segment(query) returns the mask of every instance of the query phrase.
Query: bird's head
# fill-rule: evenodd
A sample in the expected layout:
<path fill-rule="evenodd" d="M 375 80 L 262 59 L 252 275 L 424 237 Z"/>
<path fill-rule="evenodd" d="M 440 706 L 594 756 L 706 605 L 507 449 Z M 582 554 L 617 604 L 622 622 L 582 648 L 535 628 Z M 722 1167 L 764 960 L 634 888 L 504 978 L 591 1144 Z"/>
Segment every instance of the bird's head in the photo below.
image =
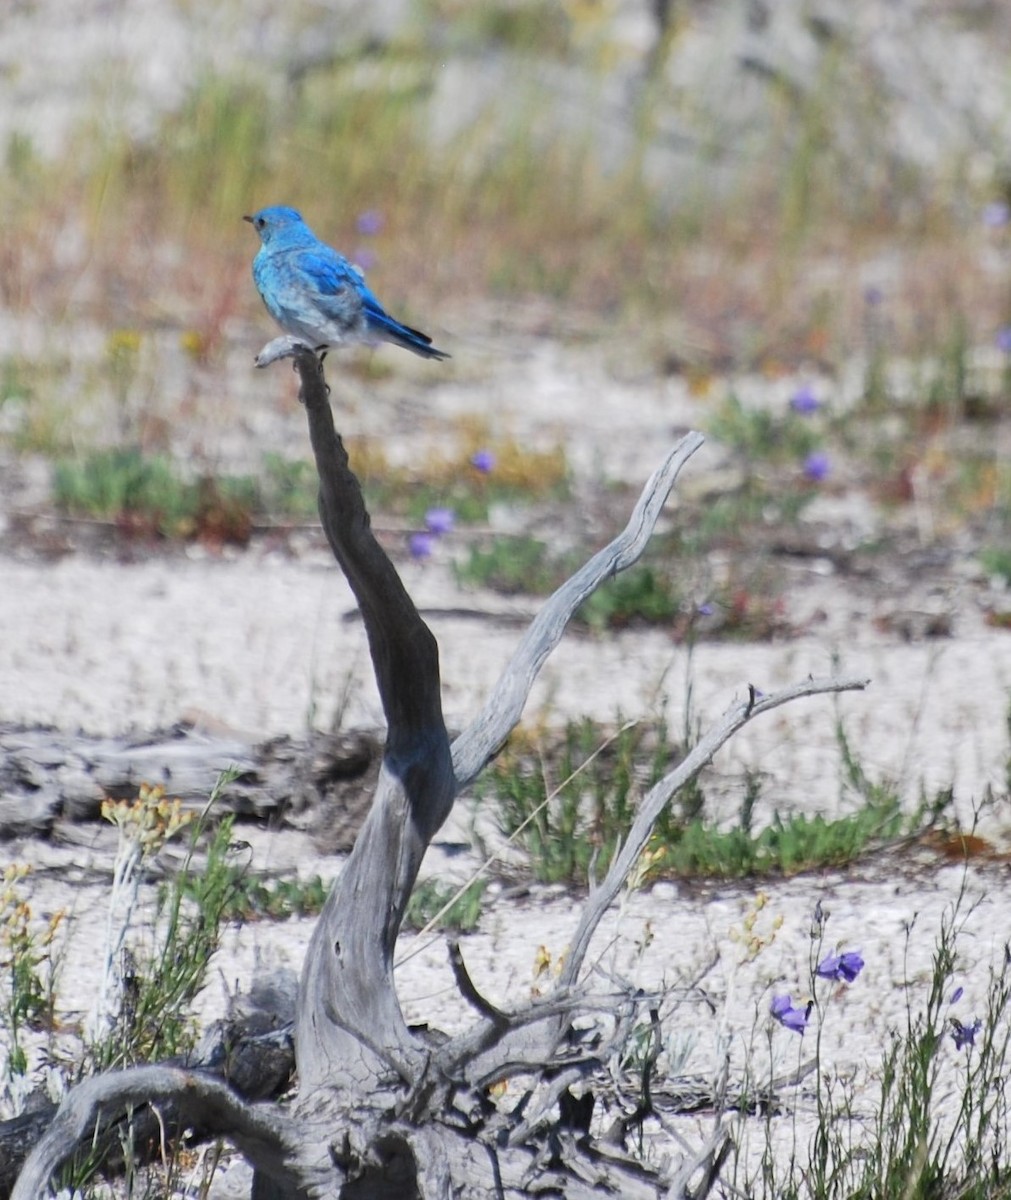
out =
<path fill-rule="evenodd" d="M 308 231 L 299 212 L 288 206 L 270 206 L 262 209 L 251 215 L 246 215 L 243 219 L 251 223 L 265 246 L 270 244 L 273 239 L 295 236 Z"/>

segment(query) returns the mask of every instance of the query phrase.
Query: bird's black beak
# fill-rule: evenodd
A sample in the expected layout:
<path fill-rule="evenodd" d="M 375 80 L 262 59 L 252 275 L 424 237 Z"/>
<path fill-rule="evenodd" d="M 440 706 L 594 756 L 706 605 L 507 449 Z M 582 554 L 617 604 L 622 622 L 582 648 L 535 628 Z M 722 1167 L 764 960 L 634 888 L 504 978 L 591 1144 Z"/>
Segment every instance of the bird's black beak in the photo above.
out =
<path fill-rule="evenodd" d="M 243 220 L 252 224 L 254 220 L 253 216 L 247 214 L 243 216 Z"/>

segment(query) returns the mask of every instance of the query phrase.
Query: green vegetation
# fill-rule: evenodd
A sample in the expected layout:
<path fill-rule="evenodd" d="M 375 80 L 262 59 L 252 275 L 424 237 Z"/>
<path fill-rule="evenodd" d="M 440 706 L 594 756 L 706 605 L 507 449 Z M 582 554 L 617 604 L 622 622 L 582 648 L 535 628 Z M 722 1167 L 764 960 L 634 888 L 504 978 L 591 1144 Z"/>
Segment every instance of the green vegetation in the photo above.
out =
<path fill-rule="evenodd" d="M 595 630 L 623 628 L 635 624 L 669 625 L 681 609 L 683 604 L 674 589 L 669 570 L 662 570 L 659 566 L 639 564 L 618 575 L 600 587 L 583 603 L 577 616 Z"/>
<path fill-rule="evenodd" d="M 480 798 L 497 806 L 504 832 L 526 850 L 532 875 L 540 881 L 585 886 L 591 873 L 603 874 L 630 827 L 640 797 L 675 765 L 684 752 L 668 741 L 665 723 L 639 723 L 619 730 L 605 750 L 586 763 L 605 740 L 604 730 L 587 719 L 570 722 L 555 742 L 516 738 L 490 768 L 479 788 Z M 858 808 L 834 819 L 815 814 L 773 812 L 762 828 L 754 821 L 763 799 L 758 775 L 746 775 L 736 823 L 732 827 L 718 826 L 706 815 L 706 796 L 698 785 L 679 794 L 658 821 L 643 863 L 642 878 L 662 877 L 726 879 L 783 875 L 850 864 L 869 851 L 912 837 L 951 820 L 951 791 L 943 791 L 911 812 L 904 812 L 894 791 L 885 784 L 871 782 L 854 756 L 841 726 L 838 731 L 844 781 L 859 796 Z"/>
<path fill-rule="evenodd" d="M 22 1038 L 24 1029 L 53 1029 L 55 996 L 58 974 L 58 956 L 54 951 L 54 940 L 66 914 L 61 910 L 43 922 L 36 921 L 30 905 L 21 897 L 20 886 L 31 870 L 27 865 L 11 864 L 0 877 L 0 1012 L 7 1035 L 6 1056 L 3 1066 L 5 1081 L 9 1086 L 16 1076 L 24 1076 L 29 1068 Z"/>
<path fill-rule="evenodd" d="M 383 447 L 375 441 L 350 441 L 348 448 L 352 468 L 361 482 L 370 510 L 401 516 L 419 526 L 423 524 L 425 515 L 433 506 L 452 509 L 459 524 L 486 522 L 491 504 L 527 505 L 548 501 L 563 501 L 568 497 L 569 468 L 561 445 L 546 451 L 533 451 L 510 437 L 493 436 L 483 423 L 466 423 L 457 430 L 456 445 L 449 451 L 432 449 L 422 460 L 407 467 L 391 465 Z M 471 461 L 479 451 L 493 455 L 495 469 L 482 472 Z"/>
<path fill-rule="evenodd" d="M 116 521 L 125 532 L 175 538 L 197 537 L 243 543 L 249 539 L 253 514 L 261 505 L 257 485 L 250 477 L 219 477 L 205 475 L 191 481 L 182 478 L 178 468 L 165 456 L 147 456 L 132 448 L 92 451 L 81 460 L 58 463 L 54 469 L 53 488 L 56 504 L 68 513 Z"/>
<path fill-rule="evenodd" d="M 275 452 L 264 453 L 260 475 L 230 475 L 205 472 L 193 476 L 166 455 L 145 453 L 132 445 L 92 451 L 55 463 L 52 487 L 55 504 L 66 513 L 116 522 L 124 532 L 172 538 L 195 538 L 244 544 L 249 540 L 255 520 L 266 516 L 307 520 L 315 517 L 317 482 L 314 465 L 307 459 L 289 459 Z M 397 515 L 422 527 L 431 508 L 449 507 L 458 523 L 485 521 L 492 503 L 528 504 L 545 499 L 563 500 L 567 493 L 567 468 L 561 448 L 543 453 L 526 453 L 511 439 L 489 439 L 497 463 L 492 477 L 470 465 L 472 433 L 453 455 L 431 454 L 416 470 L 393 467 L 373 443 L 351 443 L 350 454 L 371 511 L 387 515 Z"/>
<path fill-rule="evenodd" d="M 331 885 L 316 874 L 310 875 L 306 879 L 290 878 L 266 879 L 250 876 L 245 864 L 231 859 L 216 866 L 222 875 L 222 884 L 227 890 L 227 903 L 222 907 L 221 917 L 222 921 L 242 923 L 263 919 L 283 921 L 293 917 L 313 916 L 321 911 Z M 234 818 L 230 816 L 224 819 L 215 835 L 227 844 L 232 836 Z M 200 899 L 191 883 L 184 879 L 180 885 L 195 903 Z"/>
<path fill-rule="evenodd" d="M 980 553 L 980 559 L 987 572 L 1002 579 L 1006 585 L 1011 585 L 1011 551 L 1003 547 L 987 547 Z"/>
<path fill-rule="evenodd" d="M 189 1012 L 193 1000 L 205 983 L 210 960 L 218 946 L 221 928 L 234 901 L 235 887 L 230 822 L 224 822 L 211 832 L 200 863 L 194 857 L 205 823 L 182 810 L 178 800 L 168 801 L 163 788 L 142 787 L 135 803 L 105 801 L 102 814 L 121 831 L 110 904 L 112 937 L 106 948 L 106 980 L 88 1051 L 92 1069 L 105 1069 L 169 1057 L 192 1048 L 197 1031 Z M 190 825 L 190 847 L 181 870 L 158 890 L 155 918 L 146 937 L 125 942 L 135 918 L 140 885 L 147 880 L 151 862 L 162 846 Z M 206 811 L 213 808 L 213 795 Z"/>
<path fill-rule="evenodd" d="M 497 536 L 485 545 L 473 543 L 468 547 L 467 558 L 454 564 L 457 579 L 463 584 L 488 588 L 506 595 L 523 594 L 548 595 L 565 580 L 567 573 L 565 565 L 552 557 L 547 544 L 536 538 L 528 536 Z"/>
<path fill-rule="evenodd" d="M 1011 1172 L 1004 1150 L 1009 1112 L 1007 1075 L 1009 1045 L 1008 1006 L 1011 1001 L 1011 954 L 1005 953 L 1002 964 L 991 968 L 981 1016 L 967 1016 L 958 1005 L 958 943 L 968 916 L 964 891 L 942 916 L 925 987 L 906 973 L 906 1024 L 881 1030 L 882 1060 L 876 1079 L 881 1089 L 874 1110 L 867 1114 L 860 1102 L 847 1064 L 826 1062 L 821 1034 L 832 1003 L 820 986 L 815 967 L 822 955 L 823 917 L 815 913 L 809 990 L 814 999 L 809 1016 L 816 1029 L 814 1088 L 818 1123 L 811 1141 L 776 1150 L 773 1139 L 772 1103 L 766 1105 L 765 1146 L 761 1167 L 762 1193 L 792 1200 L 939 1200 L 946 1197 L 986 1200 L 1005 1195 L 1011 1187 Z M 790 1098 L 783 1091 L 774 1095 L 775 1104 L 803 1105 L 798 1084 Z M 862 978 L 852 986 L 873 993 L 875 980 Z M 906 956 L 908 962 L 914 920 L 906 928 Z"/>
<path fill-rule="evenodd" d="M 404 928 L 419 930 L 428 927 L 455 932 L 469 932 L 476 928 L 480 918 L 487 880 L 477 879 L 471 883 L 458 895 L 459 888 L 433 880 L 418 883 L 412 892 L 404 918 Z"/>

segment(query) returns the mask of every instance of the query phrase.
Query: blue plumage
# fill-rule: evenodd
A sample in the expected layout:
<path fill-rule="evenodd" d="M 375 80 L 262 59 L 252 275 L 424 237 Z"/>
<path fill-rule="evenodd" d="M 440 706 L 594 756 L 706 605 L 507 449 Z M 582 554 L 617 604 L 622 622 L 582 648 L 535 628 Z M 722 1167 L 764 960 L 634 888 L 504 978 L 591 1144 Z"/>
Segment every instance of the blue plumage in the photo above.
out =
<path fill-rule="evenodd" d="M 427 358 L 444 359 L 450 356 L 432 345 L 431 338 L 389 316 L 369 288 L 361 271 L 316 236 L 295 209 L 273 205 L 245 218 L 252 223 L 263 243 L 253 261 L 253 280 L 267 308 L 281 328 L 318 348 L 356 342 L 370 344 L 387 341 Z"/>

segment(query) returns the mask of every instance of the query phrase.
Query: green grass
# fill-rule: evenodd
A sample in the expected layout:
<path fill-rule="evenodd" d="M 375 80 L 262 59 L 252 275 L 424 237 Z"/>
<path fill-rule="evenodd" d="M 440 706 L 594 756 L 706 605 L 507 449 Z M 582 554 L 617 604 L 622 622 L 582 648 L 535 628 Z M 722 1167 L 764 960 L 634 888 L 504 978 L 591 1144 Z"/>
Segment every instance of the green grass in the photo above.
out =
<path fill-rule="evenodd" d="M 983 549 L 980 554 L 980 561 L 988 573 L 1003 580 L 1005 585 L 1011 585 L 1011 550 L 1001 546 L 991 546 Z"/>
<path fill-rule="evenodd" d="M 560 585 L 567 576 L 566 566 L 552 556 L 548 544 L 532 536 L 497 536 L 484 545 L 473 543 L 469 546 L 465 558 L 454 563 L 455 576 L 461 584 L 488 588 L 505 595 L 524 594 L 547 595 Z"/>
<path fill-rule="evenodd" d="M 480 918 L 487 881 L 482 878 L 471 883 L 460 896 L 454 898 L 459 889 L 453 885 L 431 880 L 416 884 L 409 900 L 403 923 L 405 928 L 419 930 L 426 927 L 433 921 L 436 929 L 458 932 L 470 932 L 476 928 Z"/>
<path fill-rule="evenodd" d="M 184 478 L 174 463 L 163 455 L 148 456 L 133 447 L 94 451 L 77 460 L 58 462 L 53 471 L 53 493 L 56 506 L 71 514 L 116 521 L 128 532 L 175 538 L 201 537 L 243 543 L 248 540 L 253 514 L 262 506 L 258 486 L 251 477 L 204 475 L 192 480 Z"/>
<path fill-rule="evenodd" d="M 528 856 L 533 877 L 544 882 L 586 885 L 591 861 L 597 874 L 602 876 L 632 819 L 637 795 L 663 775 L 669 752 L 663 726 L 636 725 L 619 733 L 609 748 L 574 779 L 572 774 L 599 746 L 603 738 L 600 727 L 588 719 L 569 722 L 558 741 L 543 754 L 523 737 L 515 737 L 478 783 L 478 797 L 494 806 L 505 834 L 515 837 Z M 557 794 L 545 805 L 546 795 L 557 788 Z"/>
<path fill-rule="evenodd" d="M 533 744 L 521 736 L 493 764 L 478 787 L 479 797 L 496 807 L 505 835 L 515 838 L 526 853 L 531 874 L 541 882 L 586 886 L 591 868 L 602 875 L 629 830 L 640 797 L 677 763 L 683 751 L 668 740 L 665 723 L 641 723 L 619 731 L 608 748 L 576 775 L 578 769 L 606 739 L 603 728 L 585 719 L 569 722 L 557 740 Z M 848 865 L 867 853 L 953 821 L 950 790 L 906 812 L 889 784 L 870 781 L 839 728 L 845 786 L 857 794 L 857 808 L 837 817 L 772 811 L 759 828 L 755 817 L 767 807 L 758 775 L 745 775 L 736 822 L 729 826 L 715 824 L 706 814 L 706 795 L 699 785 L 678 795 L 658 821 L 643 862 L 643 878 L 669 877 L 711 879 L 762 878 Z"/>
<path fill-rule="evenodd" d="M 822 920 L 814 924 L 809 988 L 814 1000 L 811 1022 L 816 1026 L 814 1092 L 818 1126 L 809 1144 L 795 1141 L 788 1159 L 772 1145 L 770 1117 L 766 1118 L 766 1143 L 761 1170 L 763 1193 L 793 1200 L 992 1200 L 1011 1191 L 1011 1167 L 1005 1154 L 1009 1114 L 1007 1009 L 1011 999 L 1011 956 L 1006 949 L 1001 963 L 991 967 L 978 1024 L 955 1003 L 959 964 L 959 945 L 969 913 L 964 890 L 942 916 L 925 985 L 911 979 L 906 966 L 906 1021 L 880 1030 L 881 1060 L 874 1074 L 880 1089 L 872 1112 L 868 1112 L 856 1091 L 847 1065 L 825 1062 L 821 1032 L 832 1001 L 813 969 L 822 953 Z M 952 1033 L 968 1024 L 977 1029 L 971 1041 L 959 1047 Z M 798 1086 L 791 1098 L 780 1092 L 776 1100 L 791 1107 L 807 1106 Z M 851 986 L 874 990 L 869 963 L 863 978 Z M 908 964 L 915 919 L 906 926 L 906 958 Z M 944 1068 L 953 1053 L 958 1058 L 954 1073 Z"/>

